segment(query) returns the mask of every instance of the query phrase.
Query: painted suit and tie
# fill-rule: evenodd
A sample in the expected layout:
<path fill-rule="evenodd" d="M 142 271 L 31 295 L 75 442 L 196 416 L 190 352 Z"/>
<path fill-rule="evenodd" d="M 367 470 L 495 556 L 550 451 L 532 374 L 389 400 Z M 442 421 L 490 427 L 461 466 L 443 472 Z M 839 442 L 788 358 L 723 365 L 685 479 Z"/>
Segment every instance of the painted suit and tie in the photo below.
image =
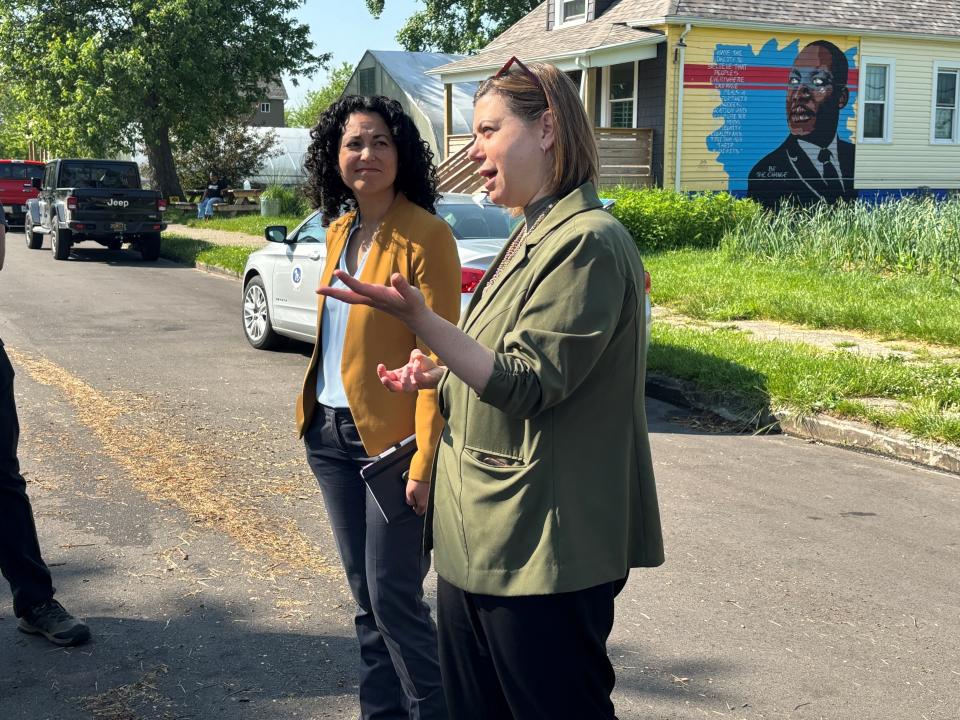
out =
<path fill-rule="evenodd" d="M 791 133 L 782 144 L 754 165 L 748 177 L 748 195 L 768 206 L 774 206 L 786 200 L 807 204 L 819 201 L 832 202 L 855 199 L 854 178 L 855 145 L 839 139 L 837 134 L 840 112 L 849 102 L 848 77 L 848 61 L 841 50 L 828 41 L 818 40 L 806 46 L 798 55 L 790 71 L 786 101 L 786 120 Z"/>

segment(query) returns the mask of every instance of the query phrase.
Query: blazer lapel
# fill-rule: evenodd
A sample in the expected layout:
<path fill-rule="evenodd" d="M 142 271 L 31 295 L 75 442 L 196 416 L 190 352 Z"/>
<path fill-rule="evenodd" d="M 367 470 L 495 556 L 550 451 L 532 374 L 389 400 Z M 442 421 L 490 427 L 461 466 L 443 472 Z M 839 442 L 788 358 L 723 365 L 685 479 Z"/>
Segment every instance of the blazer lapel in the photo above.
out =
<path fill-rule="evenodd" d="M 339 231 L 332 235 L 328 233 L 327 240 L 327 253 L 324 267 L 320 276 L 319 287 L 326 287 L 330 285 L 333 275 L 339 264 L 339 259 L 342 253 L 355 217 L 355 211 L 352 211 L 339 227 Z M 319 345 L 319 333 L 323 307 L 325 299 L 324 295 L 318 294 L 317 315 L 317 344 Z"/>
<path fill-rule="evenodd" d="M 502 287 L 509 277 L 516 272 L 541 241 L 555 229 L 575 215 L 587 210 L 602 207 L 594 187 L 591 183 L 586 183 L 561 199 L 535 229 L 522 242 L 515 255 L 504 268 L 497 280 L 497 285 Z M 488 269 L 477 289 L 478 298 L 474 295 L 461 328 L 466 332 L 475 325 L 477 320 L 489 306 L 497 293 L 497 289 L 491 288 L 490 292 L 483 292 L 497 266 L 503 259 L 509 246 L 518 233 L 524 231 L 521 225 Z"/>

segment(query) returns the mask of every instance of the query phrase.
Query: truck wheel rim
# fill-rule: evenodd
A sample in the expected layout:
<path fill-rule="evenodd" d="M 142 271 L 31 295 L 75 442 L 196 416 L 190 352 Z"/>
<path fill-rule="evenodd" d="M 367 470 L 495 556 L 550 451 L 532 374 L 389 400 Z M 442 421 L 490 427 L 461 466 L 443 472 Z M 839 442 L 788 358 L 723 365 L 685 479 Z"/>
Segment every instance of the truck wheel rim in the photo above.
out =
<path fill-rule="evenodd" d="M 250 339 L 258 341 L 264 336 L 268 323 L 266 298 L 263 290 L 257 285 L 252 285 L 247 289 L 243 309 L 243 315 L 245 330 Z"/>

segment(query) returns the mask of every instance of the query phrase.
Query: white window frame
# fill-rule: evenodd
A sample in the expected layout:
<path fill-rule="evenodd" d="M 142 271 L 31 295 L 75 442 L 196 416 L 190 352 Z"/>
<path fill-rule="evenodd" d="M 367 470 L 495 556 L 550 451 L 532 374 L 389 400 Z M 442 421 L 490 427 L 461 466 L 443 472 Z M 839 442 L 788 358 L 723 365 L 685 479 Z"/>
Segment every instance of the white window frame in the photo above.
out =
<path fill-rule="evenodd" d="M 601 104 L 601 127 L 609 128 L 612 114 L 610 95 L 610 78 L 611 74 L 610 69 L 613 66 L 606 65 L 601 67 L 602 76 L 601 81 L 601 90 L 603 101 Z M 633 91 L 632 96 L 633 108 L 631 129 L 636 129 L 638 113 L 637 102 L 638 74 L 638 61 L 633 61 L 633 83 L 632 87 Z"/>
<path fill-rule="evenodd" d="M 960 59 L 949 61 L 935 60 L 933 64 L 933 74 L 931 90 L 931 108 L 930 141 L 931 145 L 960 145 Z M 939 74 L 944 71 L 949 72 L 951 71 L 958 75 L 958 80 L 954 105 L 954 125 L 951 139 L 936 139 L 937 82 Z"/>
<path fill-rule="evenodd" d="M 896 62 L 894 58 L 865 56 L 861 58 L 859 75 L 860 79 L 858 95 L 859 106 L 858 113 L 858 143 L 869 144 L 892 144 L 892 139 L 894 123 L 894 90 L 896 70 Z M 885 108 L 883 134 L 881 138 L 872 138 L 864 137 L 864 128 L 865 108 L 868 102 L 866 98 L 866 87 L 867 67 L 871 65 L 885 66 L 887 70 L 886 96 L 883 102 Z"/>
<path fill-rule="evenodd" d="M 260 102 L 260 112 L 264 114 L 269 114 L 271 111 L 271 102 Z"/>
<path fill-rule="evenodd" d="M 559 0 L 555 0 L 555 28 L 571 26 L 582 24 L 586 22 L 589 3 L 589 0 L 584 0 L 584 12 L 582 16 L 578 16 L 570 19 L 565 19 L 563 13 L 565 0 Z M 573 0 L 566 0 L 567 2 Z"/>

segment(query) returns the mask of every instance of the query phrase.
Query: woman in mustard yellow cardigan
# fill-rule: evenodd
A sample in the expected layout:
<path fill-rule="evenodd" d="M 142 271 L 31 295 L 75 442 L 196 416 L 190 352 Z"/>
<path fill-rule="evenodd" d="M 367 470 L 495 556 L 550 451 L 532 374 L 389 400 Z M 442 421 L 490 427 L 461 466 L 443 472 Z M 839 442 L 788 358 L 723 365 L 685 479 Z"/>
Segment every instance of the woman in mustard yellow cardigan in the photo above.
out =
<path fill-rule="evenodd" d="M 423 517 L 428 499 L 431 466 L 442 426 L 434 389 L 414 395 L 389 393 L 378 379 L 377 363 L 404 365 L 413 346 L 430 352 L 403 322 L 387 315 L 320 296 L 318 304 L 318 336 L 297 406 L 298 428 L 306 446 L 308 460 L 318 480 L 337 545 L 358 610 L 355 623 L 361 654 L 359 696 L 362 718 L 447 718 L 437 656 L 436 629 L 421 590 L 431 559 L 422 549 Z M 398 103 L 382 97 L 348 97 L 337 102 L 321 115 L 308 151 L 309 193 L 328 222 L 327 259 L 320 286 L 331 284 L 335 269 L 369 283 L 384 284 L 397 272 L 420 290 L 433 311 L 455 323 L 459 312 L 460 280 L 458 253 L 449 225 L 435 215 L 436 175 L 429 147 Z M 406 490 L 409 516 L 386 523 L 358 474 L 363 461 L 415 432 L 418 449 L 412 458 Z"/>

